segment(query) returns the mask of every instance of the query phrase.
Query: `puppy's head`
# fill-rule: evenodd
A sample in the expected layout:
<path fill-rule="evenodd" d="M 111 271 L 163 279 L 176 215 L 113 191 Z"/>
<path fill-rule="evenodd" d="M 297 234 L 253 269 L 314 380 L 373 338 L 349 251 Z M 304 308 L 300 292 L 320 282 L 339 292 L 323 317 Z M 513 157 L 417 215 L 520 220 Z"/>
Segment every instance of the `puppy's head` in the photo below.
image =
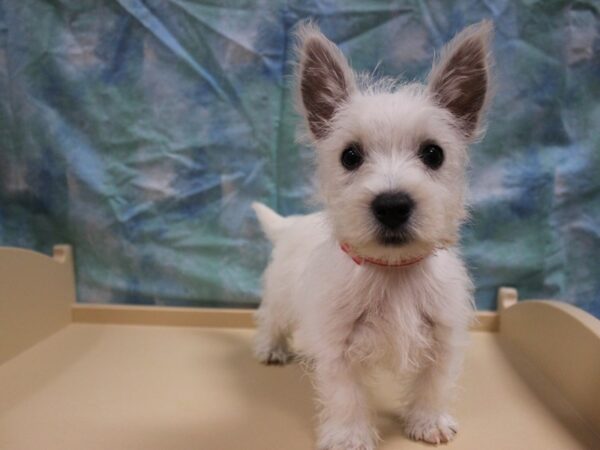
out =
<path fill-rule="evenodd" d="M 489 73 L 488 49 L 493 25 L 485 21 L 464 29 L 442 51 L 434 63 L 426 84 L 397 85 L 389 80 L 374 81 L 354 73 L 340 50 L 311 23 L 299 27 L 299 60 L 297 78 L 299 108 L 305 119 L 308 135 L 316 150 L 318 191 L 339 239 L 349 244 L 366 256 L 390 258 L 415 256 L 456 242 L 460 225 L 466 216 L 465 206 L 467 146 L 482 134 L 482 115 L 488 99 Z"/>

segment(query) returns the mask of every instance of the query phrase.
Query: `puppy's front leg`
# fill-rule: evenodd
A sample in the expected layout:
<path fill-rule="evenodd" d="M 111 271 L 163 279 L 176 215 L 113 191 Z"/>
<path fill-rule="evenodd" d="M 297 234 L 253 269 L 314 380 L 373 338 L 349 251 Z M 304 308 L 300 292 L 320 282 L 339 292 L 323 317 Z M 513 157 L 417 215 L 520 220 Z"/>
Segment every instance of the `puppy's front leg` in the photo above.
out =
<path fill-rule="evenodd" d="M 462 361 L 464 344 L 466 337 L 464 332 L 454 330 L 449 327 L 434 325 L 434 339 L 433 358 L 427 361 L 413 382 L 407 410 L 404 415 L 406 432 L 412 439 L 425 441 L 433 444 L 446 443 L 453 439 L 457 431 L 457 423 L 447 411 L 452 395 L 454 386 Z"/>
<path fill-rule="evenodd" d="M 377 437 L 375 431 L 370 422 L 370 413 L 366 396 L 359 377 L 349 362 L 342 356 L 334 359 L 315 361 L 314 379 L 321 408 L 319 418 L 318 441 L 318 450 L 374 450 Z"/>

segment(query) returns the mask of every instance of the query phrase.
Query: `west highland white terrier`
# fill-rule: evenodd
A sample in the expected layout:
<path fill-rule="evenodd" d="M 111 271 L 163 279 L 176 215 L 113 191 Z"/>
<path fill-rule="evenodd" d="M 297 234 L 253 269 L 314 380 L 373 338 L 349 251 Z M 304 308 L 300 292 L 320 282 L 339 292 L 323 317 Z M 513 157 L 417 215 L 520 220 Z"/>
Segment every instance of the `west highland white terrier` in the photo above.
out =
<path fill-rule="evenodd" d="M 274 245 L 272 259 L 264 275 L 264 296 L 257 314 L 256 356 L 266 364 L 287 364 L 293 351 L 309 363 L 320 410 L 317 434 L 319 450 L 372 450 L 378 441 L 362 373 L 376 364 L 390 369 L 398 381 L 411 380 L 403 409 L 399 409 L 408 437 L 436 444 L 450 441 L 457 433 L 457 423 L 448 411 L 454 385 L 461 365 L 469 326 L 474 316 L 472 284 L 456 247 L 461 223 L 466 219 L 466 173 L 469 145 L 482 135 L 482 116 L 489 98 L 491 21 L 484 21 L 462 30 L 440 53 L 425 83 L 399 84 L 354 73 L 340 50 L 309 22 L 297 29 L 299 62 L 297 66 L 298 106 L 305 120 L 306 136 L 315 148 L 318 194 L 324 210 L 311 215 L 283 217 L 261 204 L 253 205 L 264 231 Z"/>

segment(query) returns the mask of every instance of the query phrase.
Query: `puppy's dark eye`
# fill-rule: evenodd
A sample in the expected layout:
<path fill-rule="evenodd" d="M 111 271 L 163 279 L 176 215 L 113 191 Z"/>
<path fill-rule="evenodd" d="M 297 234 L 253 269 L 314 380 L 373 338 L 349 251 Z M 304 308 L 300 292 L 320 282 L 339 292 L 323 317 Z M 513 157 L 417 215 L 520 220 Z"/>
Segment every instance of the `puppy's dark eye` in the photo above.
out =
<path fill-rule="evenodd" d="M 341 162 L 345 169 L 352 171 L 358 169 L 363 162 L 363 154 L 362 149 L 359 144 L 354 143 L 345 148 L 341 155 Z"/>
<path fill-rule="evenodd" d="M 435 170 L 439 169 L 442 165 L 444 161 L 444 153 L 441 147 L 435 144 L 431 143 L 426 143 L 422 145 L 419 151 L 419 157 L 426 166 L 431 169 Z"/>

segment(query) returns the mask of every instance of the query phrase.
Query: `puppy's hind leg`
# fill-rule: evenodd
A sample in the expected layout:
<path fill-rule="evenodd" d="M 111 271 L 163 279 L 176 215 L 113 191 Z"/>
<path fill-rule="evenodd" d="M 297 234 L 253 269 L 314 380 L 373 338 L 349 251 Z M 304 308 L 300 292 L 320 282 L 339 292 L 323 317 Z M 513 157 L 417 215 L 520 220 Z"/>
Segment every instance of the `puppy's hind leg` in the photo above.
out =
<path fill-rule="evenodd" d="M 269 365 L 285 365 L 293 359 L 293 354 L 290 350 L 288 340 L 288 334 L 289 332 L 287 323 L 278 311 L 277 305 L 266 298 L 254 316 L 257 322 L 257 332 L 255 338 L 255 354 L 258 360 L 263 363 Z"/>

